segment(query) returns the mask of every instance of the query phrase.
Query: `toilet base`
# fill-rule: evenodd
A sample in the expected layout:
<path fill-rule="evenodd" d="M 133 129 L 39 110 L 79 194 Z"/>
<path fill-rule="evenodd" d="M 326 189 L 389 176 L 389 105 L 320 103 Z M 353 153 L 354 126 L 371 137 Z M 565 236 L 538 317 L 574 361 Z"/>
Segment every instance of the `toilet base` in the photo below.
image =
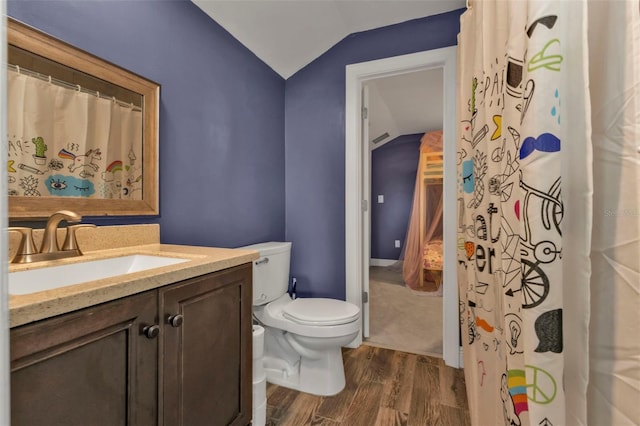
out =
<path fill-rule="evenodd" d="M 301 358 L 293 369 L 280 359 L 268 356 L 264 356 L 264 369 L 267 378 L 267 382 L 310 394 L 322 396 L 332 396 L 337 394 L 345 388 L 345 376 L 341 348 L 339 347 L 334 350 L 325 351 L 322 358 L 316 359 Z"/>

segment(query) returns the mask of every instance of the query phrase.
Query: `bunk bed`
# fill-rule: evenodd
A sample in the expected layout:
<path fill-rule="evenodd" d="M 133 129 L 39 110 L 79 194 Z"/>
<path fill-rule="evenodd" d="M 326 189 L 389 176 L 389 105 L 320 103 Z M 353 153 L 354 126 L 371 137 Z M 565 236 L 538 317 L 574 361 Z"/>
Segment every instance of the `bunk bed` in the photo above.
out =
<path fill-rule="evenodd" d="M 420 217 L 419 244 L 422 254 L 422 271 L 419 275 L 419 286 L 424 287 L 427 282 L 434 282 L 438 291 L 442 282 L 442 204 L 443 163 L 443 155 L 442 151 L 421 150 L 421 169 L 419 173 L 420 186 L 419 190 L 420 198 Z M 434 200 L 434 191 L 430 190 L 433 185 L 440 191 L 439 200 Z M 437 226 L 441 227 L 435 232 L 428 228 Z M 434 217 L 433 210 L 439 211 L 439 217 Z M 434 202 L 440 204 L 439 209 L 433 207 Z"/>

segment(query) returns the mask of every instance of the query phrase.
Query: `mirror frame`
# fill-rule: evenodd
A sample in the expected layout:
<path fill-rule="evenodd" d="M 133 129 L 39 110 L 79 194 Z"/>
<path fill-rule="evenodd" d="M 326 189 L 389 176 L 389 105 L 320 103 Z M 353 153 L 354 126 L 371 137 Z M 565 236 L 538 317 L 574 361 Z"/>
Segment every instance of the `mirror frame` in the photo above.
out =
<path fill-rule="evenodd" d="M 159 215 L 159 201 L 158 190 L 159 178 L 158 161 L 159 139 L 159 105 L 160 85 L 53 37 L 12 18 L 7 19 L 7 40 L 9 44 L 36 54 L 142 95 L 143 99 L 143 195 L 141 200 L 105 199 L 86 199 L 71 197 L 36 197 L 14 196 L 7 197 L 9 220 L 44 218 L 48 217 L 54 212 L 62 208 L 74 211 L 83 216 L 142 216 Z"/>

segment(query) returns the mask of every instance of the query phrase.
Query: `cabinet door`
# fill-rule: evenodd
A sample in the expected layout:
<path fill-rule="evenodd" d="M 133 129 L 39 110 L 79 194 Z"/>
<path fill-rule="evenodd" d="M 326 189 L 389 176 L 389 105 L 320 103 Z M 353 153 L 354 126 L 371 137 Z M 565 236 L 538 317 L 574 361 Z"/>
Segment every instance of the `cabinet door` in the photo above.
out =
<path fill-rule="evenodd" d="M 247 425 L 251 419 L 252 379 L 252 329 L 251 324 L 252 270 L 249 264 L 196 278 L 160 289 L 160 312 L 164 324 L 161 339 L 162 352 L 161 377 L 161 421 L 165 426 L 234 425 Z M 183 316 L 175 320 L 175 315 Z"/>
<path fill-rule="evenodd" d="M 157 324 L 157 291 L 140 294 L 38 322 L 11 329 L 11 418 L 13 426 L 54 425 L 109 425 L 152 425 L 157 423 L 157 371 L 158 339 L 149 339 L 142 334 L 144 326 Z"/>

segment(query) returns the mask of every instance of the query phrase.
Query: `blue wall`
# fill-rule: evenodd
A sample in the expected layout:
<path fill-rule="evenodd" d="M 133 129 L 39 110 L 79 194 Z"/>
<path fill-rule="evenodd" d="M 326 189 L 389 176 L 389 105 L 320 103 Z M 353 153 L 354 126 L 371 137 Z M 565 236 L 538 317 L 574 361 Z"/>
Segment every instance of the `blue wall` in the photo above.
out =
<path fill-rule="evenodd" d="M 286 239 L 293 242 L 292 274 L 298 278 L 298 291 L 300 295 L 326 296 L 345 299 L 345 65 L 456 45 L 461 10 L 350 35 L 286 81 L 285 91 L 286 225 Z"/>
<path fill-rule="evenodd" d="M 279 76 L 188 0 L 89 1 L 73 0 L 9 0 L 7 10 L 9 15 L 161 84 L 160 139 L 160 218 L 91 219 L 96 224 L 137 223 L 160 223 L 162 242 L 169 243 L 231 247 L 262 241 L 286 239 L 293 242 L 292 274 L 298 278 L 298 291 L 302 295 L 345 297 L 345 212 L 344 173 L 345 65 L 455 45 L 461 10 L 350 35 L 285 82 Z"/>
<path fill-rule="evenodd" d="M 400 136 L 371 152 L 371 258 L 378 259 L 398 259 L 406 236 L 412 207 L 416 177 L 420 154 L 420 140 L 423 134 L 413 134 Z M 377 199 L 378 195 L 384 195 L 384 203 L 378 204 Z M 394 248 L 394 240 L 400 240 L 401 248 Z"/>
<path fill-rule="evenodd" d="M 105 59 L 161 84 L 160 129 L 160 218 L 91 218 L 85 221 L 100 224 L 160 223 L 162 243 L 171 243 L 230 247 L 268 240 L 282 240 L 285 234 L 284 129 L 284 80 L 192 3 L 186 0 L 158 1 L 54 1 L 10 0 L 7 7 L 8 15 Z"/>

